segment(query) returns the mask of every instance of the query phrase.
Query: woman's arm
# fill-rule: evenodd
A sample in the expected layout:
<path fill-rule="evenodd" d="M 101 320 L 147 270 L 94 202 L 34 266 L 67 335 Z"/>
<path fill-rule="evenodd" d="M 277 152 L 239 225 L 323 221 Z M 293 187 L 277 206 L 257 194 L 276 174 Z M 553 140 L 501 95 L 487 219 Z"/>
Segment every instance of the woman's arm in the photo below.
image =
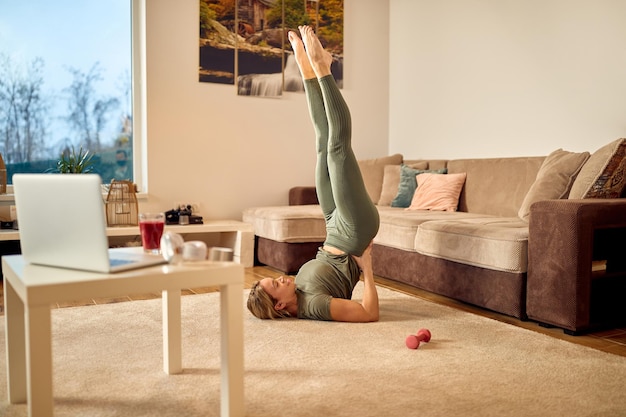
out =
<path fill-rule="evenodd" d="M 332 298 L 330 304 L 330 310 L 331 316 L 335 321 L 352 322 L 373 322 L 379 320 L 379 307 L 378 296 L 374 280 L 371 256 L 372 244 L 371 242 L 364 252 L 361 257 L 354 257 L 354 258 L 362 271 L 364 284 L 363 298 L 360 303 L 356 301 L 337 298 Z"/>

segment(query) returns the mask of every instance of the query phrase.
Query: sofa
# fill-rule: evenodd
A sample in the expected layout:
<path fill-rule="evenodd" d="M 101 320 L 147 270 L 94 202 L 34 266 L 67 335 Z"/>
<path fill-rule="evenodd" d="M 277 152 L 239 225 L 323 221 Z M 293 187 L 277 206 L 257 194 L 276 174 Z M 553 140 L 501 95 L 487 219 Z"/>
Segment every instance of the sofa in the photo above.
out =
<path fill-rule="evenodd" d="M 523 320 L 531 319 L 545 326 L 556 326 L 571 334 L 579 334 L 626 317 L 621 300 L 626 293 L 626 265 L 623 255 L 626 238 L 626 139 L 618 139 L 593 152 L 572 152 L 558 149 L 546 156 L 457 159 L 448 160 L 406 159 L 400 154 L 359 161 L 366 188 L 380 215 L 380 229 L 374 240 L 372 256 L 375 275 Z M 243 212 L 243 220 L 255 226 L 255 261 L 292 275 L 315 254 L 325 237 L 324 219 L 312 186 L 297 186 L 289 190 L 289 206 L 250 207 Z"/>

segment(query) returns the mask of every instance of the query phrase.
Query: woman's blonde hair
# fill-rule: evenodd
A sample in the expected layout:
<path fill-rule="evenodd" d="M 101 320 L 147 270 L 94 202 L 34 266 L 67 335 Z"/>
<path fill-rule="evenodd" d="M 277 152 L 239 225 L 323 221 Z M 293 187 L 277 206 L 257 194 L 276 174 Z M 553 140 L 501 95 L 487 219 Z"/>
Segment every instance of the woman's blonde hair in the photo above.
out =
<path fill-rule="evenodd" d="M 260 281 L 255 281 L 252 286 L 249 295 L 247 303 L 247 307 L 252 314 L 258 318 L 263 319 L 274 319 L 290 317 L 290 314 L 285 310 L 276 310 L 275 308 L 276 300 L 260 286 Z"/>

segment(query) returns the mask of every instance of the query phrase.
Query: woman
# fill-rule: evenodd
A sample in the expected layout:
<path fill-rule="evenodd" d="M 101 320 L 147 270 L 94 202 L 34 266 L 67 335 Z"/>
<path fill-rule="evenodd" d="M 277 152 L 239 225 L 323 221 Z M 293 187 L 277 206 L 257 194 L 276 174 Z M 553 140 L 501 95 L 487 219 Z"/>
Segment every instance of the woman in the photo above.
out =
<path fill-rule="evenodd" d="M 315 129 L 317 145 L 316 189 L 321 207 L 325 217 L 327 235 L 323 246 L 318 250 L 316 258 L 304 264 L 300 269 L 295 279 L 283 276 L 276 279 L 266 278 L 254 283 L 248 299 L 248 309 L 257 317 L 265 319 L 286 317 L 353 322 L 366 322 L 377 321 L 379 317 L 378 297 L 373 277 L 371 254 L 372 240 L 378 231 L 379 223 L 378 213 L 366 191 L 358 164 L 351 147 L 351 120 L 349 110 L 330 71 L 332 56 L 324 49 L 310 26 L 299 26 L 302 41 L 294 31 L 288 33 L 303 79 L 311 118 Z M 364 283 L 363 300 L 359 302 L 351 300 L 352 292 L 360 277 L 362 270 Z"/>

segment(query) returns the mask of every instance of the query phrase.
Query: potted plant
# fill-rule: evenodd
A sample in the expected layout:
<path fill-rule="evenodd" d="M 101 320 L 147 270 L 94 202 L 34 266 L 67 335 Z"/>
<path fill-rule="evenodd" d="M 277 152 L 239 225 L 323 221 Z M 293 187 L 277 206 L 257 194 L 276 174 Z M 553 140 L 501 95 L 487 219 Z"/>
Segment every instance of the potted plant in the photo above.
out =
<path fill-rule="evenodd" d="M 57 162 L 57 171 L 60 173 L 91 173 L 94 169 L 94 161 L 91 161 L 95 154 L 91 154 L 88 150 L 83 150 L 82 145 L 77 153 L 74 147 L 72 147 L 71 152 L 63 152 Z"/>

